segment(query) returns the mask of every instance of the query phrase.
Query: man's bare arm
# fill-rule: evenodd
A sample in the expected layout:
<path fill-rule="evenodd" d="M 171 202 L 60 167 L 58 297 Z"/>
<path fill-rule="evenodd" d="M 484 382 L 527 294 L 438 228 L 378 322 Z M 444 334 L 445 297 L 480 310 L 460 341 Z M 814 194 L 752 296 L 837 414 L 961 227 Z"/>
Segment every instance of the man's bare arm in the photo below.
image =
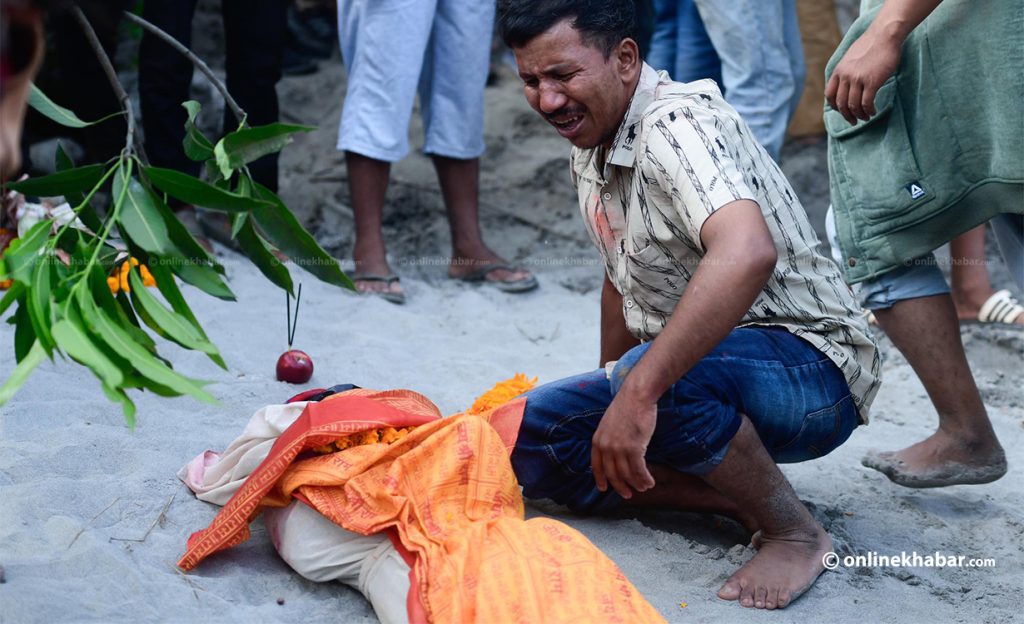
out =
<path fill-rule="evenodd" d="M 630 349 L 638 345 L 639 341 L 630 334 L 627 328 L 622 309 L 622 297 L 612 284 L 609 278 L 605 274 L 601 297 L 601 316 L 600 367 L 604 367 L 608 362 L 618 360 Z"/>
<path fill-rule="evenodd" d="M 593 439 L 592 464 L 597 485 L 603 492 L 609 483 L 623 498 L 631 498 L 632 490 L 643 491 L 653 486 L 654 482 L 644 462 L 644 456 L 656 423 L 658 398 L 731 332 L 750 308 L 771 275 L 777 260 L 774 242 L 757 204 L 749 200 L 738 200 L 721 208 L 704 223 L 701 238 L 707 252 L 666 325 L 644 356 L 633 368 L 602 419 Z"/>
<path fill-rule="evenodd" d="M 886 0 L 873 22 L 859 39 L 851 45 L 835 68 L 826 87 L 825 96 L 830 106 L 841 113 L 849 123 L 856 124 L 858 119 L 866 120 L 875 114 L 874 98 L 879 88 L 898 69 L 901 52 L 901 46 L 911 32 L 940 4 L 941 0 Z"/>

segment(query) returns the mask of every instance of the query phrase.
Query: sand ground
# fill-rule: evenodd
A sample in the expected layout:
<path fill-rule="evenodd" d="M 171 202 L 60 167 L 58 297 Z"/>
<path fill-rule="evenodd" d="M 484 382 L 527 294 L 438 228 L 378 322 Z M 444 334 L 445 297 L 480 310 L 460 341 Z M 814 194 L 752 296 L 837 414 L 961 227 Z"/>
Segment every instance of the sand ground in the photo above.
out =
<path fill-rule="evenodd" d="M 258 520 L 251 540 L 185 576 L 174 567 L 189 534 L 209 524 L 217 509 L 195 500 L 173 474 L 184 462 L 205 449 L 223 449 L 261 405 L 282 401 L 298 389 L 274 379 L 274 362 L 285 347 L 285 318 L 281 294 L 240 257 L 219 249 L 239 301 L 223 303 L 188 289 L 190 302 L 230 366 L 225 372 L 197 354 L 164 343 L 160 350 L 183 372 L 209 380 L 221 406 L 138 395 L 139 425 L 131 433 L 90 374 L 65 362 L 43 365 L 14 400 L 0 410 L 0 558 L 6 582 L 0 586 L 0 623 L 71 621 L 233 621 L 376 622 L 361 595 L 340 585 L 305 582 L 278 559 Z M 995 484 L 924 491 L 901 489 L 858 463 L 866 449 L 902 447 L 930 434 L 938 420 L 915 375 L 883 336 L 885 382 L 875 402 L 872 422 L 826 459 L 783 468 L 796 490 L 833 537 L 838 554 L 939 553 L 995 559 L 994 568 L 843 568 L 825 574 L 808 594 L 783 612 L 754 612 L 717 599 L 713 592 L 752 553 L 739 526 L 718 518 L 662 510 L 587 519 L 548 504 L 528 505 L 528 515 L 552 515 L 578 528 L 609 555 L 669 622 L 1019 622 L 1021 580 L 1024 576 L 1024 493 L 1021 488 L 1024 459 L 1023 333 L 974 325 L 962 329 L 967 352 L 994 425 L 1009 457 L 1010 472 Z M 307 388 L 349 382 L 367 387 L 415 389 L 432 398 L 445 414 L 461 410 L 496 381 L 521 371 L 547 381 L 591 368 L 597 362 L 599 265 L 579 222 L 568 177 L 567 145 L 528 109 L 509 73 L 488 92 L 487 153 L 482 162 L 481 221 L 489 241 L 501 254 L 530 266 L 539 275 L 541 289 L 518 297 L 445 280 L 449 236 L 430 161 L 415 153 L 394 168 L 384 228 L 393 266 L 402 276 L 410 301 L 405 307 L 354 296 L 302 276 L 305 296 L 295 345 L 311 354 L 317 368 Z M 352 226 L 342 159 L 333 149 L 345 82 L 336 58 L 311 77 L 284 79 L 280 89 L 285 120 L 317 124 L 320 130 L 300 138 L 282 157 L 282 195 L 330 250 L 343 259 L 350 251 Z M 788 144 L 783 165 L 820 232 L 828 193 L 823 144 Z M 0 349 L 0 372 L 14 368 L 12 352 Z M 993 279 L 1005 286 L 1005 272 L 993 257 Z M 0 344 L 10 344 L 12 328 L 0 323 Z M 422 133 L 417 119 L 412 130 L 415 145 Z"/>

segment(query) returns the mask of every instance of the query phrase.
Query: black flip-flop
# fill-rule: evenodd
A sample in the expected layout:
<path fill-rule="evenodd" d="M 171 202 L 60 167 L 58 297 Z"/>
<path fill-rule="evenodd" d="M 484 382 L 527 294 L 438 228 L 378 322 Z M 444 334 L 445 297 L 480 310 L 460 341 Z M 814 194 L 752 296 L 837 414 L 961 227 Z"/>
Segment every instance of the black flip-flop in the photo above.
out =
<path fill-rule="evenodd" d="M 453 276 L 452 279 L 469 282 L 484 283 L 494 286 L 503 292 L 514 293 L 520 293 L 530 291 L 538 287 L 538 283 L 535 276 L 531 274 L 516 280 L 488 280 L 488 275 L 494 271 L 503 270 L 514 273 L 525 269 L 501 263 L 493 263 L 476 269 L 463 276 Z"/>
<path fill-rule="evenodd" d="M 383 283 L 389 287 L 393 284 L 400 284 L 400 280 L 399 276 L 392 274 L 384 276 L 355 273 L 347 276 L 354 283 L 358 282 Z M 375 295 L 395 304 L 405 304 L 405 296 L 404 292 L 379 291 L 375 290 L 366 290 L 357 292 L 362 295 Z"/>

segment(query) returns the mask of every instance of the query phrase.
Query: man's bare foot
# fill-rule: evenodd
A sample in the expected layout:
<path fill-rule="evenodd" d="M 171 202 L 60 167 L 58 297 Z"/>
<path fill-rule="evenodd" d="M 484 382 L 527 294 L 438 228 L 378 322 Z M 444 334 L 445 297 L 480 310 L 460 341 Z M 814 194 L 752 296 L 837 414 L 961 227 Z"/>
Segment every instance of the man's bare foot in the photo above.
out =
<path fill-rule="evenodd" d="M 942 487 L 959 484 L 980 484 L 992 482 L 1003 476 L 1007 470 L 1007 463 L 1003 449 L 995 438 L 979 442 L 967 441 L 940 430 L 928 438 L 900 451 L 884 452 L 871 451 L 862 460 L 863 465 L 881 472 L 894 482 L 905 487 L 918 488 Z"/>
<path fill-rule="evenodd" d="M 770 609 L 784 608 L 807 590 L 824 570 L 823 559 L 825 554 L 832 551 L 832 540 L 817 522 L 811 520 L 812 524 L 783 534 L 766 534 L 762 531 L 755 536 L 758 553 L 730 577 L 718 592 L 718 596 L 725 600 L 738 600 L 741 606 Z"/>

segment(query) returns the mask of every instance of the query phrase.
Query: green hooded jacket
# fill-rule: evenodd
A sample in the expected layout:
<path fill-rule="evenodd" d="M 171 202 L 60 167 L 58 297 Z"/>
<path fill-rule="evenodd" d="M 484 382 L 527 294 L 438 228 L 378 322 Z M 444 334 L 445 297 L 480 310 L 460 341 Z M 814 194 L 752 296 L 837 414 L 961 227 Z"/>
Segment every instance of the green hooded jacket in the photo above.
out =
<path fill-rule="evenodd" d="M 876 116 L 852 126 L 838 112 L 825 105 L 831 197 L 847 280 L 852 284 L 875 277 L 927 253 L 1001 212 L 1024 213 L 1024 0 L 945 0 L 906 38 L 898 71 L 880 87 L 875 99 Z M 851 44 L 868 28 L 881 6 L 881 0 L 863 0 L 861 13 L 827 65 L 826 80 Z"/>

